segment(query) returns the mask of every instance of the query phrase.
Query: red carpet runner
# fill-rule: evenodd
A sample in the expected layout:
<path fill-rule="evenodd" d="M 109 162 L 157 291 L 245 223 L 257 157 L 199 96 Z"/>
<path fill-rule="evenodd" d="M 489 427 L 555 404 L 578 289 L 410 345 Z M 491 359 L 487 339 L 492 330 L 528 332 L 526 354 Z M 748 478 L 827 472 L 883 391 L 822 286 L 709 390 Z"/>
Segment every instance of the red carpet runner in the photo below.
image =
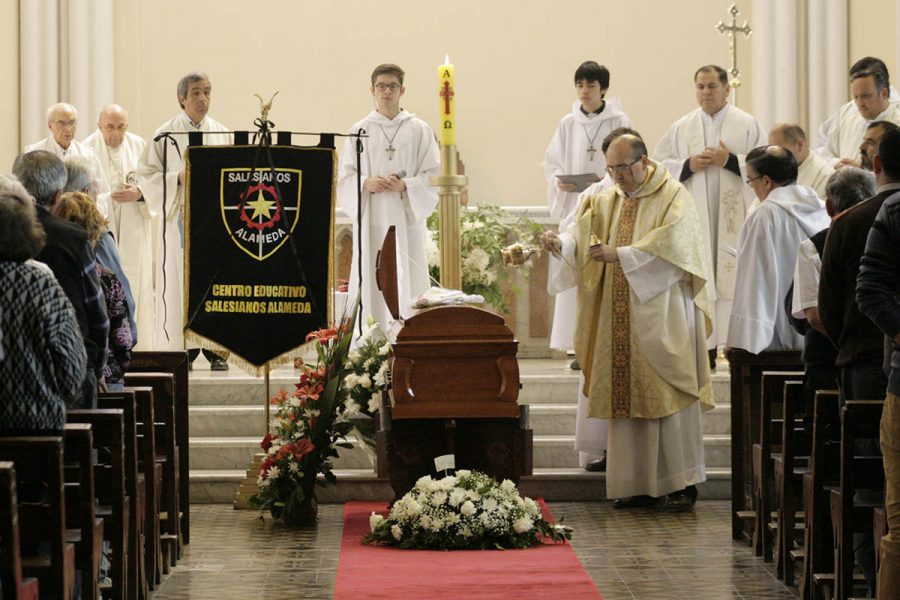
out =
<path fill-rule="evenodd" d="M 545 545 L 522 550 L 486 551 L 423 551 L 361 545 L 361 539 L 369 530 L 369 515 L 374 511 L 387 516 L 385 502 L 347 502 L 345 508 L 340 560 L 334 598 L 352 600 L 383 598 L 407 600 L 429 599 L 509 599 L 522 600 L 535 598 L 562 599 L 602 599 L 569 544 Z M 542 514 L 549 520 L 553 519 L 546 505 L 541 500 Z"/>

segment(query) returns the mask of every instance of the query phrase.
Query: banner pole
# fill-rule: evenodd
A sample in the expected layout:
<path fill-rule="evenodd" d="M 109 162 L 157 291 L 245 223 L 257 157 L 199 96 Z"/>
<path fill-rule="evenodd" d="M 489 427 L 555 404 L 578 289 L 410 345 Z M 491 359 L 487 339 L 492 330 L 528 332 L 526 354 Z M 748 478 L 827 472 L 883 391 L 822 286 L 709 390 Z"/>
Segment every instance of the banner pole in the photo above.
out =
<path fill-rule="evenodd" d="M 265 417 L 265 426 L 264 430 L 266 435 L 270 433 L 270 379 L 270 364 L 267 362 L 265 366 L 264 377 L 264 404 L 265 408 L 264 413 Z"/>

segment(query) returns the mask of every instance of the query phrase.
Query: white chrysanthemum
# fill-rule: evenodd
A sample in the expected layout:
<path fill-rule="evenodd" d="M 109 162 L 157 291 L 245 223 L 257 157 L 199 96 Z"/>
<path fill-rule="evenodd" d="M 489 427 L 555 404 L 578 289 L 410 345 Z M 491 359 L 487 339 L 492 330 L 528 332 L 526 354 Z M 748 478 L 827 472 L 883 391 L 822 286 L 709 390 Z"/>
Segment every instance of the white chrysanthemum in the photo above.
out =
<path fill-rule="evenodd" d="M 352 398 L 348 397 L 345 402 L 345 413 L 348 415 L 353 415 L 358 414 L 361 410 L 360 405 Z"/>
<path fill-rule="evenodd" d="M 388 370 L 388 365 L 387 361 L 384 361 L 374 377 L 374 383 L 380 387 L 386 385 L 387 382 L 386 377 Z"/>
<path fill-rule="evenodd" d="M 504 479 L 500 485 L 501 490 L 507 493 L 512 493 L 516 491 L 516 486 L 512 481 L 508 479 Z"/>
<path fill-rule="evenodd" d="M 407 516 L 411 517 L 415 517 L 422 513 L 422 507 L 418 502 L 414 500 L 410 500 L 405 506 Z"/>
<path fill-rule="evenodd" d="M 483 503 L 484 509 L 488 512 L 493 512 L 497 510 L 499 505 L 497 501 L 493 498 L 487 498 Z"/>
<path fill-rule="evenodd" d="M 447 515 L 445 519 L 446 526 L 450 526 L 458 524 L 461 520 L 460 514 L 453 512 Z"/>
<path fill-rule="evenodd" d="M 370 526 L 370 530 L 374 532 L 378 526 L 385 520 L 383 516 L 379 514 L 373 512 L 370 516 L 369 522 Z"/>
<path fill-rule="evenodd" d="M 474 515 L 476 511 L 474 503 L 470 501 L 465 501 L 460 508 L 460 513 L 467 517 Z"/>
<path fill-rule="evenodd" d="M 525 498 L 524 501 L 525 508 L 529 515 L 536 517 L 540 515 L 540 510 L 538 505 L 535 501 L 530 498 Z"/>
<path fill-rule="evenodd" d="M 361 357 L 360 353 L 359 352 L 356 348 L 352 348 L 348 353 L 348 360 L 354 362 L 354 363 L 358 361 Z"/>
<path fill-rule="evenodd" d="M 455 489 L 450 493 L 449 497 L 449 501 L 450 505 L 455 507 L 460 505 L 464 500 L 465 502 L 466 494 L 465 490 L 459 489 Z"/>
<path fill-rule="evenodd" d="M 460 469 L 456 471 L 456 474 L 457 478 L 461 481 L 471 476 L 471 471 L 467 469 Z"/>
<path fill-rule="evenodd" d="M 513 523 L 513 529 L 516 533 L 520 534 L 529 531 L 533 528 L 533 521 L 528 517 L 522 517 Z"/>
<path fill-rule="evenodd" d="M 463 537 L 468 538 L 472 536 L 473 534 L 469 526 L 467 525 L 462 528 L 460 532 Z"/>
<path fill-rule="evenodd" d="M 446 491 L 450 491 L 456 487 L 458 483 L 458 478 L 453 475 L 447 475 L 438 481 L 438 485 L 439 489 Z"/>
<path fill-rule="evenodd" d="M 444 528 L 445 524 L 444 520 L 439 517 L 432 518 L 432 520 L 428 529 L 437 532 Z"/>
<path fill-rule="evenodd" d="M 429 487 L 432 482 L 431 477 L 426 475 L 419 478 L 415 484 L 415 488 L 424 491 L 428 491 Z"/>
<path fill-rule="evenodd" d="M 432 505 L 437 506 L 443 505 L 447 500 L 448 496 L 446 492 L 440 491 L 435 493 L 432 497 Z"/>
<path fill-rule="evenodd" d="M 369 413 L 374 413 L 380 411 L 381 401 L 381 391 L 374 391 L 368 402 L 367 408 Z"/>
<path fill-rule="evenodd" d="M 395 524 L 391 527 L 391 531 L 392 535 L 396 541 L 400 541 L 402 537 L 402 530 L 400 526 Z"/>

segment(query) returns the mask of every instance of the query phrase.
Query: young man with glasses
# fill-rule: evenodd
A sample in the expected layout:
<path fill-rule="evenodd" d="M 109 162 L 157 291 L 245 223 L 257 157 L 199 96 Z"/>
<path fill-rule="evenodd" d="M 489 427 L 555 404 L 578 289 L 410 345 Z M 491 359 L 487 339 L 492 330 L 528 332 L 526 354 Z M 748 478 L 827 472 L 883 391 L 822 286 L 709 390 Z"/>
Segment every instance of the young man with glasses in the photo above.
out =
<path fill-rule="evenodd" d="M 364 133 L 367 137 L 358 138 L 362 148 L 359 169 L 361 191 L 357 186 L 357 138 L 347 137 L 341 154 L 338 188 L 338 205 L 354 221 L 354 247 L 359 241 L 355 227 L 361 227 L 361 248 L 354 248 L 349 290 L 351 298 L 357 293 L 361 294 L 362 316 L 372 315 L 385 332 L 393 320 L 375 282 L 375 260 L 389 226 L 396 226 L 399 305 L 401 315 L 408 316 L 412 301 L 430 287 L 428 269 L 426 219 L 437 206 L 437 194 L 430 184 L 431 177 L 439 173 L 440 155 L 433 131 L 426 123 L 399 105 L 405 91 L 403 70 L 395 64 L 381 64 L 371 74 L 371 92 L 376 108 L 350 129 L 352 133 Z M 357 214 L 358 193 L 362 193 L 361 214 Z M 358 260 L 362 260 L 362 281 L 360 286 Z"/>
<path fill-rule="evenodd" d="M 727 74 L 720 66 L 706 65 L 697 70 L 693 79 L 698 107 L 674 123 L 655 148 L 654 158 L 669 168 L 670 174 L 685 185 L 695 201 L 707 254 L 714 302 L 714 333 L 708 342 L 711 366 L 715 364 L 715 350 L 724 343 L 735 286 L 735 249 L 740 229 L 754 196 L 744 184 L 744 154 L 765 142 L 765 134 L 755 118 L 729 103 L 730 88 Z"/>

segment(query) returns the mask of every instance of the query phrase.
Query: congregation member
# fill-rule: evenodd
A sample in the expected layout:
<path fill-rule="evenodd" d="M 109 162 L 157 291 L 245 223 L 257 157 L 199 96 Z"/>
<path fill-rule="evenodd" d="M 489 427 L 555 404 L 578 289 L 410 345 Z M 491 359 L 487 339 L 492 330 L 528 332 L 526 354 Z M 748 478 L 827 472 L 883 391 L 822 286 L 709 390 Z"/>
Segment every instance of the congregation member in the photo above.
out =
<path fill-rule="evenodd" d="M 892 343 L 889 362 L 890 367 L 886 394 L 880 426 L 880 445 L 883 456 L 885 477 L 885 494 L 884 503 L 889 533 L 880 540 L 880 561 L 878 569 L 876 597 L 882 600 L 900 600 L 900 306 L 897 301 L 900 285 L 900 193 L 896 190 L 882 202 L 868 235 L 864 253 L 860 261 L 856 297 L 861 313 L 871 320 Z M 885 132 L 874 160 L 876 171 L 884 171 L 891 181 L 900 181 L 900 130 L 892 129 Z"/>
<path fill-rule="evenodd" d="M 890 85 L 888 71 L 876 63 L 869 67 L 855 70 L 851 68 L 850 77 L 850 90 L 852 105 L 845 105 L 836 117 L 830 128 L 822 153 L 828 160 L 836 160 L 838 168 L 845 166 L 860 166 L 860 148 L 867 126 L 874 121 L 887 121 L 900 125 L 900 104 L 890 102 Z"/>
<path fill-rule="evenodd" d="M 412 302 L 430 288 L 428 268 L 426 236 L 426 220 L 438 204 L 436 191 L 430 184 L 431 177 L 439 174 L 440 153 L 433 131 L 424 121 L 399 105 L 405 91 L 403 70 L 395 64 L 381 64 L 372 71 L 370 92 L 375 102 L 375 109 L 351 127 L 351 134 L 364 133 L 369 137 L 358 138 L 363 148 L 358 172 L 356 150 L 357 138 L 348 136 L 341 153 L 337 197 L 338 205 L 354 222 L 354 247 L 349 290 L 358 290 L 361 300 L 361 315 L 371 315 L 384 330 L 389 332 L 393 319 L 375 283 L 375 260 L 388 228 L 395 225 L 398 268 L 398 295 L 401 317 L 409 315 Z M 362 196 L 360 213 L 357 207 L 360 192 Z M 360 260 L 362 265 L 362 279 L 360 283 Z"/>
<path fill-rule="evenodd" d="M 75 138 L 78 121 L 78 114 L 76 109 L 73 105 L 66 103 L 58 103 L 51 106 L 47 112 L 47 125 L 51 135 L 46 138 L 25 147 L 25 153 L 37 150 L 44 150 L 52 153 L 64 160 L 73 157 L 82 157 L 90 162 L 92 171 L 99 181 L 98 194 L 104 194 L 109 191 L 106 182 L 102 177 L 102 168 L 97 156 L 91 148 L 79 142 Z M 103 215 L 108 214 L 109 208 L 104 197 L 99 207 Z"/>
<path fill-rule="evenodd" d="M 13 173 L 35 201 L 38 219 L 46 234 L 46 244 L 35 259 L 46 264 L 51 270 L 65 292 L 74 309 L 87 355 L 88 362 L 80 398 L 73 404 L 77 408 L 93 408 L 96 404 L 97 388 L 106 359 L 109 327 L 101 286 L 96 273 L 95 257 L 84 230 L 53 215 L 50 211 L 63 191 L 67 178 L 65 165 L 59 157 L 47 151 L 35 150 L 18 156 L 13 163 Z"/>
<path fill-rule="evenodd" d="M 792 328 L 783 304 L 791 284 L 800 243 L 828 226 L 829 220 L 823 203 L 809 187 L 797 185 L 797 162 L 791 152 L 779 146 L 762 146 L 751 151 L 746 158 L 747 183 L 753 190 L 759 202 L 758 208 L 750 214 L 741 228 L 737 246 L 736 285 L 727 338 L 728 349 L 739 348 L 755 354 L 765 351 L 803 349 L 803 338 Z"/>
<path fill-rule="evenodd" d="M 549 230 L 542 237 L 543 247 L 576 265 L 578 278 L 578 325 L 575 336 L 576 357 L 583 368 L 585 393 L 590 399 L 589 416 L 609 419 L 606 489 L 616 508 L 653 507 L 670 510 L 691 509 L 697 497 L 696 485 L 706 480 L 700 410 L 712 406 L 713 399 L 706 344 L 711 324 L 706 278 L 708 273 L 698 217 L 691 196 L 663 165 L 649 159 L 642 139 L 625 134 L 612 141 L 607 150 L 607 168 L 616 186 L 585 198 L 571 226 L 559 235 Z"/>
<path fill-rule="evenodd" d="M 86 214 L 79 219 L 72 219 L 61 215 L 58 202 L 51 211 L 55 215 L 74 223 L 87 230 L 90 235 L 94 228 L 93 221 L 99 219 L 97 226 L 99 233 L 97 240 L 89 239 L 98 265 L 114 274 L 125 296 L 126 308 L 126 317 L 129 323 L 130 337 L 133 341 L 136 324 L 134 319 L 135 311 L 135 304 L 129 280 L 123 270 L 118 249 L 114 238 L 108 227 L 108 221 L 98 212 L 90 220 Z M 96 190 L 98 186 L 89 162 L 82 158 L 67 158 L 64 162 L 67 173 L 67 180 L 62 197 L 72 193 L 78 193 L 88 198 L 96 206 Z M 86 226 L 85 222 L 91 222 L 91 227 Z M 87 209 L 83 209 L 78 212 L 83 213 Z"/>
<path fill-rule="evenodd" d="M 821 260 L 831 225 L 801 242 L 798 251 L 792 292 L 789 293 L 790 311 L 794 321 L 794 327 L 804 338 L 802 357 L 805 374 L 804 378 L 805 422 L 810 427 L 814 415 L 815 391 L 829 389 L 835 389 L 838 377 L 836 364 L 837 350 L 827 336 L 819 314 L 819 291 L 821 275 Z M 833 221 L 837 216 L 875 193 L 875 180 L 872 174 L 858 168 L 848 166 L 831 174 L 825 189 L 825 202 L 826 212 Z"/>
<path fill-rule="evenodd" d="M 825 331 L 838 350 L 836 362 L 839 372 L 839 389 L 844 400 L 883 398 L 887 385 L 887 377 L 882 367 L 884 351 L 883 336 L 877 326 L 861 312 L 856 300 L 857 278 L 869 231 L 882 205 L 888 197 L 900 190 L 900 177 L 889 174 L 879 165 L 874 174 L 878 190 L 865 201 L 835 218 L 826 241 L 822 258 L 822 272 L 819 291 L 819 314 Z M 887 132 L 899 130 L 895 124 L 886 122 L 875 122 L 868 128 L 863 151 L 874 162 L 879 144 Z"/>
<path fill-rule="evenodd" d="M 125 370 L 130 362 L 133 345 L 132 325 L 124 286 L 117 274 L 100 260 L 98 251 L 97 270 L 104 296 L 108 319 L 110 323 L 109 342 L 106 363 L 103 369 L 103 380 L 108 390 L 120 390 L 124 388 L 124 376 Z M 106 220 L 100 213 L 93 199 L 87 194 L 75 191 L 62 194 L 53 211 L 56 216 L 80 226 L 87 232 L 89 241 L 95 250 L 99 249 L 102 239 L 112 239 L 106 225 Z"/>
<path fill-rule="evenodd" d="M 825 190 L 829 177 L 834 173 L 834 164 L 816 153 L 810 151 L 805 131 L 799 125 L 791 123 L 779 123 L 772 127 L 768 136 L 768 144 L 784 147 L 793 154 L 798 165 L 798 184 L 812 188 L 820 199 L 825 198 Z"/>
<path fill-rule="evenodd" d="M 65 407 L 78 405 L 81 401 L 81 387 L 85 377 L 87 358 L 84 343 L 72 304 L 51 270 L 44 264 L 33 260 L 45 245 L 45 232 L 37 218 L 34 202 L 22 185 L 11 177 L 0 174 L 0 435 L 61 434 L 65 421 Z"/>
<path fill-rule="evenodd" d="M 697 70 L 694 77 L 696 99 L 699 107 L 676 121 L 665 134 L 655 149 L 654 158 L 666 166 L 672 176 L 685 185 L 695 202 L 706 253 L 706 263 L 711 270 L 708 280 L 713 300 L 713 333 L 707 343 L 710 363 L 714 367 L 717 347 L 723 344 L 734 294 L 736 253 L 739 232 L 754 196 L 744 184 L 744 155 L 764 141 L 764 132 L 754 117 L 729 103 L 730 88 L 726 71 L 716 65 L 706 65 Z"/>
<path fill-rule="evenodd" d="M 606 160 L 601 147 L 603 141 L 613 130 L 631 127 L 631 121 L 624 112 L 617 98 L 606 98 L 610 82 L 610 70 L 594 61 L 586 61 L 577 68 L 574 75 L 576 98 L 571 111 L 561 119 L 545 153 L 545 173 L 548 183 L 548 198 L 551 218 L 559 221 L 559 230 L 564 231 L 572 222 L 577 211 L 580 194 L 587 187 L 561 181 L 558 176 L 592 174 L 599 181 L 605 177 Z M 569 353 L 574 353 L 574 341 L 577 286 L 573 269 L 551 254 L 549 267 L 548 292 L 555 295 L 553 319 L 551 329 L 550 348 Z M 598 420 L 586 420 L 586 396 L 580 393 L 576 426 L 576 446 L 581 466 L 591 472 L 604 469 L 605 441 L 605 426 Z M 577 361 L 571 365 L 577 367 Z"/>
<path fill-rule="evenodd" d="M 109 229 L 116 241 L 122 269 L 133 292 L 136 350 L 150 349 L 152 345 L 153 323 L 153 248 L 150 210 L 137 183 L 136 173 L 139 159 L 146 144 L 142 137 L 128 131 L 129 115 L 124 108 L 116 104 L 108 104 L 100 111 L 97 129 L 83 140 L 83 144 L 91 148 L 97 155 L 110 192 L 106 204 L 109 208 Z M 138 332 L 146 332 L 142 337 Z"/>
<path fill-rule="evenodd" d="M 188 135 L 176 135 L 177 148 L 166 137 L 147 144 L 139 160 L 137 172 L 137 186 L 142 192 L 150 215 L 157 220 L 154 232 L 155 258 L 154 331 L 140 333 L 153 336 L 153 350 L 181 350 L 185 348 L 183 311 L 184 243 L 185 162 L 183 154 L 188 142 Z M 175 90 L 180 112 L 157 128 L 152 139 L 165 132 L 177 133 L 204 132 L 203 143 L 207 145 L 225 145 L 233 143 L 226 127 L 208 115 L 211 101 L 211 84 L 209 76 L 202 72 L 191 72 L 180 79 Z M 228 364 L 223 357 L 204 349 L 203 354 L 210 361 L 211 370 L 228 370 Z M 191 348 L 189 352 L 192 362 L 199 353 L 199 348 Z M 165 153 L 166 157 L 165 169 L 163 158 Z"/>

